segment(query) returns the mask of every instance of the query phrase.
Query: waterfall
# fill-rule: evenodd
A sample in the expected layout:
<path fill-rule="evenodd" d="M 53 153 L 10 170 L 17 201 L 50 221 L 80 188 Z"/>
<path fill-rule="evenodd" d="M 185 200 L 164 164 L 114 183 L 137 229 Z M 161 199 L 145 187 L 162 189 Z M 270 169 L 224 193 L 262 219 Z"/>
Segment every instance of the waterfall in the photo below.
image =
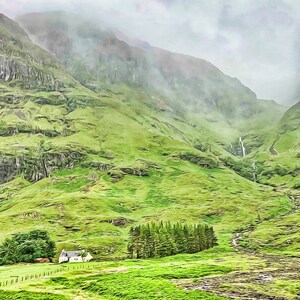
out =
<path fill-rule="evenodd" d="M 255 160 L 252 164 L 253 172 L 253 181 L 256 182 L 257 180 L 256 168 L 256 164 Z"/>
<path fill-rule="evenodd" d="M 246 147 L 245 149 L 244 144 L 242 140 L 242 137 L 239 137 L 239 143 L 241 146 L 242 152 L 242 156 L 245 157 L 247 153 L 246 152 Z"/>

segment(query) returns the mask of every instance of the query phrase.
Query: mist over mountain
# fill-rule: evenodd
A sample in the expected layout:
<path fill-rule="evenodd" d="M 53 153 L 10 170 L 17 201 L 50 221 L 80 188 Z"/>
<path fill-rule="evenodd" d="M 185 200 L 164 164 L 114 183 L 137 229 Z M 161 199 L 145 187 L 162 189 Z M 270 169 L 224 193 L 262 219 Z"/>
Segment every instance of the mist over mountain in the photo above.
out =
<path fill-rule="evenodd" d="M 66 67 L 74 77 L 87 87 L 97 89 L 97 85 L 102 87 L 120 84 L 125 82 L 142 87 L 150 92 L 154 90 L 165 98 L 168 106 L 178 111 L 190 111 L 208 113 L 217 111 L 233 122 L 237 114 L 248 116 L 257 113 L 259 102 L 253 92 L 238 81 L 224 74 L 209 62 L 185 55 L 172 53 L 162 49 L 152 47 L 148 44 L 146 48 L 137 44 L 131 46 L 126 42 L 117 38 L 113 32 L 100 30 L 93 24 L 68 14 L 62 12 L 58 13 L 29 14 L 19 17 L 18 21 L 29 33 L 35 41 L 58 58 Z"/>
<path fill-rule="evenodd" d="M 155 0 L 151 1 L 133 0 L 127 1 L 125 6 L 123 1 L 118 0 L 110 1 L 101 1 L 87 0 L 83 6 L 82 1 L 60 1 L 18 0 L 11 1 L 3 0 L 0 5 L 1 10 L 14 18 L 27 12 L 63 10 L 77 14 L 96 23 L 100 26 L 125 33 L 129 37 L 148 42 L 152 45 L 169 50 L 173 52 L 183 53 L 208 60 L 230 76 L 238 78 L 255 92 L 259 98 L 273 99 L 281 103 L 291 104 L 296 102 L 298 97 L 299 58 L 297 45 L 299 28 L 298 20 L 299 8 L 297 1 L 290 0 L 274 1 L 269 0 L 247 1 L 241 2 L 237 0 L 226 3 L 220 0 L 209 3 L 205 1 L 191 1 L 187 2 L 175 0 L 171 1 Z"/>

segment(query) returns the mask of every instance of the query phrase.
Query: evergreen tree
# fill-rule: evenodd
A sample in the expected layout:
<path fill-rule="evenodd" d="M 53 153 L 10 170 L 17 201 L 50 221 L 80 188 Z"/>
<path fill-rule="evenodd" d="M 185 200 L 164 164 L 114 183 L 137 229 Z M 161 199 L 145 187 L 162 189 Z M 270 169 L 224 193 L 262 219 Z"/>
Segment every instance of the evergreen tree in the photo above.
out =
<path fill-rule="evenodd" d="M 129 258 L 140 258 L 163 257 L 180 253 L 195 253 L 217 245 L 217 240 L 213 228 L 206 225 L 196 224 L 190 225 L 178 223 L 172 225 L 170 222 L 163 223 L 162 221 L 158 223 L 143 224 L 135 227 L 131 227 L 129 233 L 129 238 L 127 248 Z"/>
<path fill-rule="evenodd" d="M 134 229 L 135 228 L 131 227 L 129 233 L 129 239 L 128 243 L 127 248 L 128 257 L 131 259 L 133 258 L 134 252 Z"/>

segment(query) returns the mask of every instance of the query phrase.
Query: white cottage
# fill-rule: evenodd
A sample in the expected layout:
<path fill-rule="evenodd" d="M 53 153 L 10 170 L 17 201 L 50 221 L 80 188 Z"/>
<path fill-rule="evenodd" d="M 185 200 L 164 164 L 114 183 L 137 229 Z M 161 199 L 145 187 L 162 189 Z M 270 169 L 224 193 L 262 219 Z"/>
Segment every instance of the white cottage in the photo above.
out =
<path fill-rule="evenodd" d="M 59 263 L 70 262 L 87 262 L 92 260 L 93 259 L 92 255 L 84 250 L 71 251 L 67 251 L 63 249 L 59 257 Z"/>

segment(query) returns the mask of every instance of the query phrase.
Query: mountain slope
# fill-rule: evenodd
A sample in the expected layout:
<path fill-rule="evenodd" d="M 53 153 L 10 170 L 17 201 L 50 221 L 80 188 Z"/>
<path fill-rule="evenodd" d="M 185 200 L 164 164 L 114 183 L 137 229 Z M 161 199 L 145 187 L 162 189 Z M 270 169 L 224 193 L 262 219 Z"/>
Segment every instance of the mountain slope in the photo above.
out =
<path fill-rule="evenodd" d="M 180 111 L 172 99 L 151 88 L 122 81 L 107 84 L 102 77 L 95 77 L 91 71 L 94 89 L 85 82 L 86 88 L 69 75 L 53 57 L 24 37 L 25 41 L 13 32 L 3 35 L 7 44 L 15 43 L 14 55 L 4 47 L 0 49 L 2 58 L 13 63 L 21 61 L 31 70 L 31 65 L 38 66 L 41 70 L 38 77 L 29 72 L 30 84 L 27 85 L 28 73 L 14 72 L 15 76 L 6 80 L 2 77 L 0 84 L 1 91 L 0 174 L 1 186 L 0 203 L 1 237 L 32 228 L 47 228 L 58 244 L 58 248 L 88 247 L 95 256 L 102 257 L 124 257 L 126 253 L 126 238 L 131 223 L 164 220 L 188 222 L 202 221 L 215 226 L 221 245 L 227 247 L 234 232 L 287 213 L 292 206 L 288 197 L 285 193 L 249 180 L 241 176 L 224 163 L 224 158 L 231 155 L 225 148 L 232 138 L 237 138 L 240 132 L 226 121 L 226 115 L 220 110 L 213 110 L 209 116 L 223 116 L 220 121 L 212 121 L 204 117 L 204 112 Z M 118 46 L 112 58 L 119 64 L 123 53 Z M 238 96 L 244 88 L 226 87 L 232 93 Z M 41 79 L 48 76 L 60 82 L 58 86 Z M 110 44 L 104 47 L 109 57 L 113 51 Z M 5 29 L 11 21 L 11 27 L 15 26 L 12 21 L 5 19 Z M 182 73 L 178 77 L 171 71 L 173 80 L 183 77 Z M 252 93 L 246 91 L 245 100 L 252 97 Z M 105 69 L 110 65 L 111 59 L 103 65 Z M 133 60 L 141 49 L 135 49 Z M 1 73 L 6 66 L 0 65 Z M 108 71 L 109 79 L 114 74 Z M 254 99 L 260 105 L 266 105 Z"/>
<path fill-rule="evenodd" d="M 265 161 L 264 182 L 268 182 L 276 186 L 287 185 L 298 189 L 300 182 L 299 173 L 300 164 L 299 155 L 300 143 L 299 145 L 300 137 L 300 117 L 299 103 L 289 109 L 284 115 L 274 130 L 267 135 L 266 142 L 256 153 L 255 157 L 256 159 Z"/>

